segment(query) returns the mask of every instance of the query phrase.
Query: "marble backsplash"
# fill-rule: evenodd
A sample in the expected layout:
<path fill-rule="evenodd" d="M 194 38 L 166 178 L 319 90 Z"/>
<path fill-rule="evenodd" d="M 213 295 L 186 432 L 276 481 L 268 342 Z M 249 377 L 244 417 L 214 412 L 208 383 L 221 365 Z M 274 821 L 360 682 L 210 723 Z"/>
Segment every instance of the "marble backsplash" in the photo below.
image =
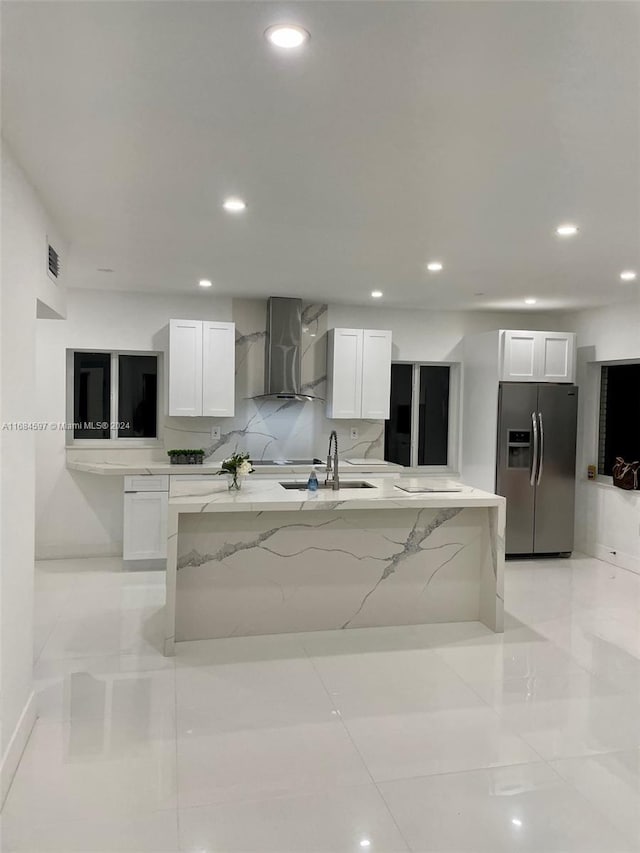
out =
<path fill-rule="evenodd" d="M 326 457 L 329 434 L 333 428 L 337 431 L 341 458 L 358 457 L 383 458 L 384 444 L 384 420 L 332 420 L 325 416 L 325 403 L 320 401 L 309 402 L 253 399 L 264 392 L 265 346 L 267 309 L 266 300 L 233 299 L 233 319 L 236 325 L 236 408 L 234 418 L 186 418 L 166 417 L 164 424 L 164 441 L 166 449 L 185 447 L 203 448 L 211 459 L 220 460 L 237 450 L 249 452 L 254 460 L 264 459 Z M 303 391 L 325 399 L 326 389 L 327 304 L 304 303 L 303 307 L 302 376 Z M 211 432 L 213 426 L 220 426 L 220 439 L 212 439 Z M 358 430 L 358 438 L 351 439 L 351 428 Z"/>

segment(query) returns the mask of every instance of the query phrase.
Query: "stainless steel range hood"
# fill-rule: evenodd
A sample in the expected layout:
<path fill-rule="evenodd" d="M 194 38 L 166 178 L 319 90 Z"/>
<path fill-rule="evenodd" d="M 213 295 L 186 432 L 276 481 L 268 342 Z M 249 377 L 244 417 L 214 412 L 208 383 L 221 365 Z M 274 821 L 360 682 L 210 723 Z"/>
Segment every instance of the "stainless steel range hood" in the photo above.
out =
<path fill-rule="evenodd" d="M 265 368 L 265 392 L 254 399 L 278 399 L 306 401 L 323 400 L 304 391 L 301 381 L 302 337 L 302 300 L 292 298 L 272 297 L 268 299 Z"/>

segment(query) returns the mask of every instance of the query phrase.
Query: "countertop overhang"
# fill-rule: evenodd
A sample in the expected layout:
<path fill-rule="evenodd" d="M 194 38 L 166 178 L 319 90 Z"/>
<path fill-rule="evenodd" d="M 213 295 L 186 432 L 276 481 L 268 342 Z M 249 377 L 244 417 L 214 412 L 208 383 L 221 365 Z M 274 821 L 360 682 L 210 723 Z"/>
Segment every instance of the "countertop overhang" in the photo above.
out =
<path fill-rule="evenodd" d="M 169 509 L 174 513 L 218 513 L 287 511 L 369 510 L 416 507 L 420 508 L 497 507 L 506 505 L 504 497 L 461 485 L 461 492 L 435 491 L 412 493 L 405 492 L 395 487 L 400 479 L 365 477 L 366 481 L 375 487 L 370 489 L 348 489 L 348 479 L 344 478 L 338 491 L 322 489 L 315 493 L 304 491 L 286 490 L 274 479 L 245 482 L 239 492 L 229 492 L 225 480 L 205 494 L 189 494 L 187 483 L 183 494 L 174 494 L 169 500 Z M 431 487 L 438 487 L 437 477 L 417 478 Z"/>

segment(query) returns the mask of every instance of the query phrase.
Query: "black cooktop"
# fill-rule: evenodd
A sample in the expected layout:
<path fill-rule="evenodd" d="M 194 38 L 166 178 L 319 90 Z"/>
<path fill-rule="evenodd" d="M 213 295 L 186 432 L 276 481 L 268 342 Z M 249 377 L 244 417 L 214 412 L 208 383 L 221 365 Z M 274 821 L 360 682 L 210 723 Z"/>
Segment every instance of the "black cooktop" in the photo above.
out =
<path fill-rule="evenodd" d="M 264 466 L 298 466 L 308 465 L 310 466 L 323 464 L 321 460 L 315 457 L 313 458 L 299 459 L 283 458 L 271 460 L 252 460 L 253 467 Z"/>

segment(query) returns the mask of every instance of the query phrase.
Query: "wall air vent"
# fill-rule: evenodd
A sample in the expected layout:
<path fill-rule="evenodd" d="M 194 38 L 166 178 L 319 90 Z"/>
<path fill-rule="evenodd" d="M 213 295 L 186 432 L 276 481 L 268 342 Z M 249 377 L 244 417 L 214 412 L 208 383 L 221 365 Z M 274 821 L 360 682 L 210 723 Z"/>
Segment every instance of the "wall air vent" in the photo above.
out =
<path fill-rule="evenodd" d="M 50 243 L 47 243 L 48 249 L 48 271 L 49 275 L 52 279 L 57 281 L 60 274 L 60 259 L 57 252 Z"/>

